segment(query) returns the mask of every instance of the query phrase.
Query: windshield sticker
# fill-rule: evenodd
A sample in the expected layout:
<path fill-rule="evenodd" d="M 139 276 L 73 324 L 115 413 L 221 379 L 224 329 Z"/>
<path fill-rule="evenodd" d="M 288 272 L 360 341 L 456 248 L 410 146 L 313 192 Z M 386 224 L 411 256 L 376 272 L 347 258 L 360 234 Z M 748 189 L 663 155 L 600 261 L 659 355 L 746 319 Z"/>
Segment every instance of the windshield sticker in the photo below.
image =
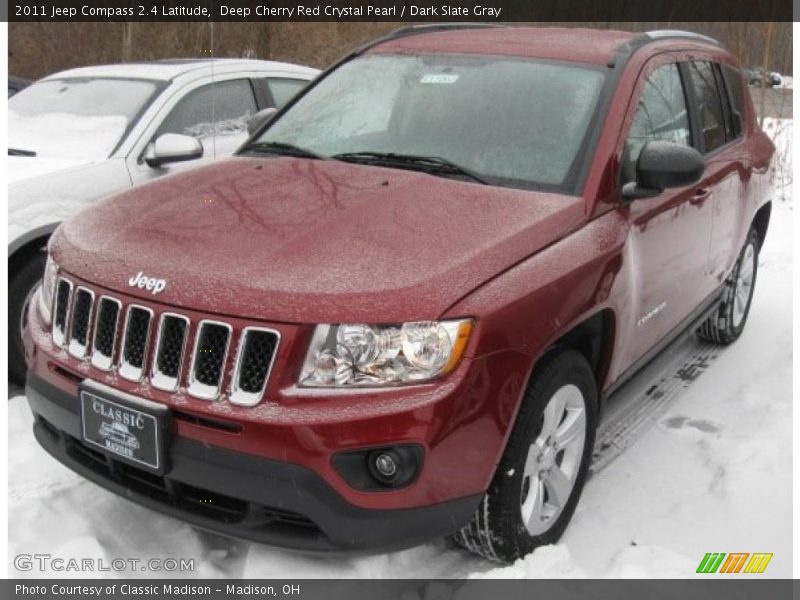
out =
<path fill-rule="evenodd" d="M 435 84 L 450 84 L 455 83 L 458 79 L 460 75 L 452 74 L 426 74 L 421 78 L 420 82 L 424 84 L 426 83 Z"/>

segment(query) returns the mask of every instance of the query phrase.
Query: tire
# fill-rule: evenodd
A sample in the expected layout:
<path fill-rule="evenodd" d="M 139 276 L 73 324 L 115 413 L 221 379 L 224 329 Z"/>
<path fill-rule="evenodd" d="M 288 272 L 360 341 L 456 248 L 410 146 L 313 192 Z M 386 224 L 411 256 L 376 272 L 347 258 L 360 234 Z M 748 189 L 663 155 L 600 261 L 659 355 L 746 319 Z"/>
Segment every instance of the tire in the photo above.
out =
<path fill-rule="evenodd" d="M 8 329 L 8 362 L 9 380 L 18 385 L 24 385 L 27 369 L 25 361 L 22 337 L 24 330 L 27 326 L 27 308 L 34 293 L 41 283 L 46 263 L 46 252 L 42 250 L 27 257 L 25 261 L 19 264 L 10 275 L 9 280 Z"/>
<path fill-rule="evenodd" d="M 726 281 L 721 302 L 718 311 L 704 322 L 697 331 L 698 335 L 703 339 L 714 343 L 726 345 L 732 343 L 741 335 L 748 317 L 756 281 L 758 263 L 759 239 L 755 230 L 751 229 L 748 234 L 746 241 L 732 272 Z"/>
<path fill-rule="evenodd" d="M 471 522 L 453 536 L 453 541 L 468 550 L 489 559 L 508 563 L 526 555 L 539 546 L 554 543 L 561 537 L 574 512 L 586 480 L 593 450 L 597 424 L 598 392 L 593 372 L 585 358 L 574 350 L 554 350 L 546 355 L 537 366 L 528 387 L 506 448 L 492 482 Z M 556 433 L 583 434 L 582 447 L 576 436 L 561 449 L 550 447 L 551 435 L 545 439 L 542 432 L 545 427 Z M 566 483 L 554 475 L 556 471 L 566 476 Z M 559 501 L 554 489 L 560 489 L 563 500 Z M 563 400 L 565 408 L 558 408 Z M 547 427 L 546 421 L 555 424 Z"/>

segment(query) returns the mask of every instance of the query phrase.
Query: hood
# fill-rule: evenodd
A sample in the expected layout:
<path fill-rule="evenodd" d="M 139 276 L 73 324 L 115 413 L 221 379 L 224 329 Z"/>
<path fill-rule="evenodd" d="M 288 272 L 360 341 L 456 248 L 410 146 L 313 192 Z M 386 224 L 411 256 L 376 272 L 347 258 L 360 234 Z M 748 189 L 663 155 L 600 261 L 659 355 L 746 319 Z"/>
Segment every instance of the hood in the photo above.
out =
<path fill-rule="evenodd" d="M 99 285 L 166 304 L 214 313 L 280 322 L 385 322 L 437 318 L 452 304 L 489 279 L 571 231 L 585 221 L 583 199 L 474 184 L 411 171 L 297 158 L 233 158 L 196 170 L 160 179 L 104 201 L 66 222 L 53 237 L 52 252 L 63 269 Z M 166 288 L 156 296 L 144 289 L 129 287 L 129 280 L 141 272 L 147 277 L 166 280 Z"/>
<path fill-rule="evenodd" d="M 12 184 L 29 179 L 92 163 L 90 161 L 84 160 L 53 158 L 37 157 L 30 157 L 8 156 L 8 183 Z"/>

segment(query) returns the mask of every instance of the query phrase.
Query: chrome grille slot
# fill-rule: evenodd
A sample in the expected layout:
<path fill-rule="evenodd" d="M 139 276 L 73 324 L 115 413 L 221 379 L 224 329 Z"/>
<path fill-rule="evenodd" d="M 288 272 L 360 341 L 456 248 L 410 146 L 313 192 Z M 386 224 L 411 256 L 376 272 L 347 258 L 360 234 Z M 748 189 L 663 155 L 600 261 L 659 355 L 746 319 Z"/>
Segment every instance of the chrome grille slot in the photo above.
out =
<path fill-rule="evenodd" d="M 230 402 L 236 404 L 247 406 L 252 406 L 258 403 L 262 398 L 274 360 L 280 337 L 277 331 L 268 329 L 252 327 L 246 327 L 241 334 L 231 389 Z"/>
<path fill-rule="evenodd" d="M 150 309 L 135 305 L 129 305 L 127 313 L 122 344 L 122 353 L 119 370 L 119 374 L 126 379 L 133 381 L 140 381 L 144 372 L 150 333 L 150 325 L 153 313 Z"/>
<path fill-rule="evenodd" d="M 163 313 L 160 318 L 151 377 L 151 382 L 154 387 L 167 391 L 176 391 L 179 384 L 183 359 L 189 324 L 189 319 L 180 315 L 169 313 Z"/>
<path fill-rule="evenodd" d="M 52 335 L 54 344 L 61 347 L 65 346 L 70 305 L 72 297 L 72 290 L 73 286 L 71 282 L 63 278 L 59 278 L 57 288 L 54 313 Z"/>
<path fill-rule="evenodd" d="M 78 358 L 86 358 L 88 351 L 88 345 L 90 330 L 92 308 L 94 301 L 94 293 L 87 289 L 82 287 L 77 287 L 73 299 L 70 323 L 70 333 L 68 345 L 68 350 L 70 354 Z"/>
<path fill-rule="evenodd" d="M 188 393 L 202 399 L 214 399 L 219 395 L 231 336 L 231 326 L 220 322 L 205 320 L 200 322 L 196 334 L 189 380 Z"/>
<path fill-rule="evenodd" d="M 101 296 L 96 312 L 94 330 L 93 351 L 91 361 L 94 366 L 103 370 L 108 370 L 112 369 L 121 305 L 120 301 L 106 296 Z"/>

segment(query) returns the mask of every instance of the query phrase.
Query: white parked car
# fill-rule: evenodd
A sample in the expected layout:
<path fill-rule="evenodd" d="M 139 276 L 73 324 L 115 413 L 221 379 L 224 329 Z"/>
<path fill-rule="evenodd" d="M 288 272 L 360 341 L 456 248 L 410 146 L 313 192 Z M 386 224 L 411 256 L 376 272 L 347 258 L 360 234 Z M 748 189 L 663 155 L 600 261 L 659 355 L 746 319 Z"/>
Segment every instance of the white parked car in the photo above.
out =
<path fill-rule="evenodd" d="M 58 224 L 91 202 L 162 175 L 185 169 L 233 152 L 247 138 L 247 120 L 257 112 L 283 105 L 320 72 L 316 69 L 279 62 L 237 59 L 194 60 L 189 59 L 86 67 L 56 73 L 34 83 L 9 99 L 9 375 L 12 380 L 22 384 L 26 372 L 21 337 L 28 303 L 43 274 L 46 242 Z"/>

